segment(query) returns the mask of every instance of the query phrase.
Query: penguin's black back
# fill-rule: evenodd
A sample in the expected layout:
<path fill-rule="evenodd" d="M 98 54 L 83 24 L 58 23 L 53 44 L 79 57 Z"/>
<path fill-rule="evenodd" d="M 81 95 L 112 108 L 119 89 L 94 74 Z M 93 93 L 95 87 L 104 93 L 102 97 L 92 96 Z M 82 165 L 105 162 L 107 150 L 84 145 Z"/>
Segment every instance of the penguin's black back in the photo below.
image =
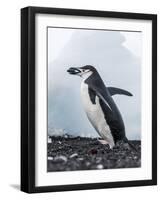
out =
<path fill-rule="evenodd" d="M 99 102 L 104 115 L 104 117 L 106 121 L 106 122 L 110 128 L 112 134 L 114 139 L 115 143 L 120 140 L 122 140 L 125 136 L 125 131 L 124 124 L 122 118 L 119 117 L 121 117 L 119 113 L 115 113 L 116 111 L 109 112 L 109 109 L 108 109 L 106 104 L 100 99 Z M 117 112 L 119 112 L 118 110 Z"/>
<path fill-rule="evenodd" d="M 93 89 L 92 91 L 92 87 L 97 88 L 99 91 L 103 96 L 108 103 L 112 110 L 109 109 L 109 108 L 104 102 L 101 98 L 99 98 L 99 102 L 106 121 L 106 122 L 110 128 L 112 134 L 114 139 L 115 143 L 119 140 L 121 140 L 125 138 L 125 128 L 123 120 L 119 110 L 116 105 L 113 99 L 110 94 L 107 90 L 105 85 L 103 81 L 98 73 L 95 73 L 89 77 L 85 82 L 89 85 L 89 95 L 92 103 L 95 104 L 96 93 Z"/>

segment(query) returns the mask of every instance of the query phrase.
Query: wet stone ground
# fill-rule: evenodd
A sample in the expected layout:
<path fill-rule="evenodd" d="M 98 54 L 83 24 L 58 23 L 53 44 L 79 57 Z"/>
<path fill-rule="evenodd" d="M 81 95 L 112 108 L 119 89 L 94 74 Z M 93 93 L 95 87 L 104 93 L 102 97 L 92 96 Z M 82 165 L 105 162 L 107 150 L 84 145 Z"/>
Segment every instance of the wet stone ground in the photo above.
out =
<path fill-rule="evenodd" d="M 141 141 L 131 141 L 137 150 L 137 152 L 130 147 L 129 145 L 122 142 L 118 142 L 115 147 L 111 151 L 107 145 L 101 145 L 97 139 L 77 137 L 73 138 L 67 136 L 65 137 L 51 137 L 48 145 L 48 149 L 47 166 L 48 172 L 57 171 L 65 171 L 80 170 L 103 169 L 126 168 L 135 168 L 141 166 Z"/>

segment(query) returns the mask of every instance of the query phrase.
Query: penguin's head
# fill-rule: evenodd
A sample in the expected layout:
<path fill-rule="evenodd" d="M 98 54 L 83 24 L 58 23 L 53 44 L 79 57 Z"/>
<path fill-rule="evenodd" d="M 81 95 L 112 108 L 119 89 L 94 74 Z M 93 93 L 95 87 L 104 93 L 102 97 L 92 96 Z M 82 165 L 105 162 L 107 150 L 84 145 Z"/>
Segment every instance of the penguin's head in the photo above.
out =
<path fill-rule="evenodd" d="M 68 73 L 73 75 L 77 75 L 83 78 L 87 78 L 93 74 L 93 73 L 97 72 L 95 68 L 93 66 L 89 65 L 86 65 L 82 67 L 74 68 L 72 67 L 67 70 Z"/>

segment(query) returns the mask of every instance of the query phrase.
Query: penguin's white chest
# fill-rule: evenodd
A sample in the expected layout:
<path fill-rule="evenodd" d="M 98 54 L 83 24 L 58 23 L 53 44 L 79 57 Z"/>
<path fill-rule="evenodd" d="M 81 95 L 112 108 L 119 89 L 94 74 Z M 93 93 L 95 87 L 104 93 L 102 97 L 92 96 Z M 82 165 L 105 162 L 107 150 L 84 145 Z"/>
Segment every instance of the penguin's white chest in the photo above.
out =
<path fill-rule="evenodd" d="M 99 99 L 96 95 L 95 104 L 93 104 L 90 98 L 88 89 L 88 85 L 83 81 L 82 80 L 81 89 L 81 96 L 84 108 L 88 118 L 100 136 L 109 142 L 110 146 L 112 147 L 114 146 L 114 142 L 113 137 L 111 133 L 110 127 L 108 125 L 104 117 L 104 114 L 101 107 L 99 101 Z"/>

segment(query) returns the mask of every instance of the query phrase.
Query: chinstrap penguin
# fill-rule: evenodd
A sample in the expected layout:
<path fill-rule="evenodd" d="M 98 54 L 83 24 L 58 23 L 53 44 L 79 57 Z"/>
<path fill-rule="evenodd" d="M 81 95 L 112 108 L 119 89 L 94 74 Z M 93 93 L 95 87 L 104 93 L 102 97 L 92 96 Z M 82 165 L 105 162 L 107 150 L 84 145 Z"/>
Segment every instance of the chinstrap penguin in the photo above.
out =
<path fill-rule="evenodd" d="M 129 144 L 132 148 L 136 150 L 135 148 L 128 140 L 125 133 L 125 128 L 123 120 L 121 114 L 114 101 L 112 97 L 113 95 L 117 94 L 131 96 L 133 95 L 129 92 L 125 90 L 118 88 L 110 87 L 106 87 L 102 79 L 96 69 L 96 68 L 90 65 L 86 65 L 86 66 L 75 68 L 72 67 L 67 70 L 68 73 L 73 75 L 77 75 L 83 78 L 81 85 L 81 96 L 84 108 L 88 118 L 91 123 L 97 132 L 103 139 L 102 141 L 99 141 L 103 144 L 107 144 L 109 145 L 111 149 L 115 146 L 116 142 L 121 140 Z"/>

